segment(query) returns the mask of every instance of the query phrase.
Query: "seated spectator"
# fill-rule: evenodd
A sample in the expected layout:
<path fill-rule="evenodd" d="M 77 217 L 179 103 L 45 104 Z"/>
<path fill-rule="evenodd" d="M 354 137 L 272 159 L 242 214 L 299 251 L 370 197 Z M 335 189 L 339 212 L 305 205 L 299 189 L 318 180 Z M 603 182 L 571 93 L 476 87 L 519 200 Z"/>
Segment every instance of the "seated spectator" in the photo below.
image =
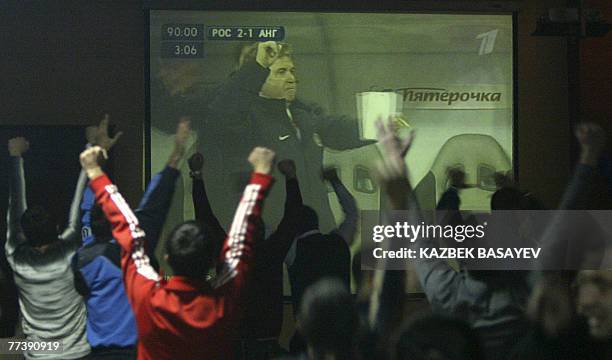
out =
<path fill-rule="evenodd" d="M 91 352 L 86 335 L 86 308 L 81 297 L 74 288 L 74 279 L 71 267 L 71 260 L 79 245 L 80 224 L 79 217 L 79 205 L 87 177 L 81 171 L 70 210 L 69 225 L 65 231 L 58 235 L 57 226 L 51 213 L 39 206 L 28 207 L 26 200 L 26 186 L 22 156 L 29 148 L 29 143 L 24 137 L 9 139 L 8 147 L 10 155 L 9 192 L 9 202 L 7 216 L 7 240 L 5 247 L 7 260 L 12 269 L 19 294 L 19 303 L 22 316 L 22 328 L 27 340 L 46 341 L 61 341 L 63 348 L 62 353 L 37 353 L 29 349 L 23 353 L 27 359 L 75 359 L 87 356 Z"/>
<path fill-rule="evenodd" d="M 213 245 L 205 227 L 194 221 L 188 221 L 175 227 L 169 235 L 166 244 L 166 258 L 175 276 L 164 281 L 151 266 L 144 250 L 146 234 L 140 226 L 138 220 L 114 185 L 110 181 L 101 168 L 105 153 L 100 147 L 93 147 L 81 153 L 81 163 L 88 176 L 97 201 L 112 225 L 113 235 L 122 248 L 122 268 L 126 292 L 133 309 L 137 324 L 139 337 L 138 359 L 189 359 L 196 358 L 219 359 L 233 359 L 232 343 L 236 340 L 241 303 L 244 289 L 247 283 L 253 248 L 253 238 L 261 212 L 263 200 L 273 180 L 269 174 L 273 165 L 274 152 L 264 148 L 255 148 L 248 158 L 254 170 L 250 183 L 246 188 L 222 251 L 223 266 L 213 283 L 205 281 L 205 276 L 213 261 Z M 175 157 L 180 158 L 184 154 L 178 153 Z"/>

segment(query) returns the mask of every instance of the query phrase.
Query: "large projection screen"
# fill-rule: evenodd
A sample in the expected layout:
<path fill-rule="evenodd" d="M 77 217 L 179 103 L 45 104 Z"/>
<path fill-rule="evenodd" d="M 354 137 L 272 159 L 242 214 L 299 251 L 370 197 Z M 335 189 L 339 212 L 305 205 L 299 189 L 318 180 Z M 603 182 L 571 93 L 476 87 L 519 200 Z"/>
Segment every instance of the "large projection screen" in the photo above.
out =
<path fill-rule="evenodd" d="M 445 171 L 450 167 L 460 167 L 467 173 L 467 181 L 472 187 L 461 192 L 462 209 L 488 209 L 491 195 L 495 189 L 494 173 L 513 171 L 514 88 L 513 79 L 513 14 L 261 12 L 229 11 L 149 10 L 149 115 L 147 130 L 148 165 L 151 175 L 161 170 L 172 149 L 172 136 L 179 116 L 190 116 L 194 130 L 187 156 L 196 151 L 201 151 L 206 159 L 204 175 L 211 203 L 223 225 L 228 226 L 248 173 L 248 149 L 256 144 L 271 147 L 283 156 L 286 139 L 316 143 L 322 154 L 310 150 L 300 154 L 298 175 L 304 184 L 304 201 L 320 212 L 321 231 L 329 231 L 342 220 L 342 213 L 332 189 L 316 183 L 315 174 L 320 163 L 337 166 L 341 178 L 362 209 L 379 209 L 385 202 L 375 180 L 374 170 L 380 154 L 376 144 L 341 150 L 328 145 L 355 137 L 365 145 L 372 136 L 372 121 L 379 116 L 393 116 L 401 132 L 416 129 L 416 140 L 408 157 L 409 175 L 422 207 L 432 208 L 448 185 Z M 262 122 L 260 109 L 248 109 L 243 94 L 224 91 L 231 75 L 237 72 L 241 50 L 254 42 L 271 40 L 290 45 L 295 74 L 296 100 L 288 105 L 292 114 L 309 114 L 296 120 L 299 127 L 310 126 L 311 121 L 323 126 L 315 127 L 312 139 L 297 139 L 288 114 L 277 112 L 270 116 L 269 123 Z M 182 175 L 167 222 L 168 227 L 194 217 L 188 165 L 181 166 Z M 277 183 L 266 206 L 265 218 L 267 231 L 274 229 L 282 213 L 284 186 L 281 175 L 275 172 Z M 342 124 L 344 130 L 328 130 L 331 122 Z M 218 100 L 228 117 L 219 116 Z M 286 134 L 278 129 L 287 126 Z"/>

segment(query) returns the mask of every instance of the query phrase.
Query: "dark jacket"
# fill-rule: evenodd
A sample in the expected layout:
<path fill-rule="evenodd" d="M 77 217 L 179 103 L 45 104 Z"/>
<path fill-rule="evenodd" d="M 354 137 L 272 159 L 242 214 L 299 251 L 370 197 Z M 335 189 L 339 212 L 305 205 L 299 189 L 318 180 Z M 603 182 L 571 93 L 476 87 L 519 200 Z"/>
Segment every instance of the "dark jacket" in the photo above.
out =
<path fill-rule="evenodd" d="M 219 124 L 223 124 L 224 129 L 225 163 L 224 175 L 228 180 L 228 184 L 235 183 L 241 174 L 248 174 L 248 165 L 244 160 L 253 146 L 265 146 L 275 151 L 278 159 L 291 159 L 295 161 L 303 197 L 304 203 L 316 210 L 319 215 L 322 231 L 329 231 L 334 227 L 333 218 L 327 197 L 327 190 L 319 175 L 322 166 L 323 146 L 338 150 L 350 149 L 368 144 L 359 140 L 357 123 L 346 118 L 325 116 L 318 108 L 296 101 L 288 104 L 285 100 L 269 99 L 259 96 L 259 92 L 269 73 L 268 69 L 262 67 L 256 63 L 248 63 L 234 73 L 220 89 L 210 107 Z M 264 218 L 267 224 L 274 227 L 279 223 L 282 216 L 283 193 L 280 189 L 272 189 Z M 238 181 L 239 189 L 247 177 L 243 175 L 242 182 Z"/>

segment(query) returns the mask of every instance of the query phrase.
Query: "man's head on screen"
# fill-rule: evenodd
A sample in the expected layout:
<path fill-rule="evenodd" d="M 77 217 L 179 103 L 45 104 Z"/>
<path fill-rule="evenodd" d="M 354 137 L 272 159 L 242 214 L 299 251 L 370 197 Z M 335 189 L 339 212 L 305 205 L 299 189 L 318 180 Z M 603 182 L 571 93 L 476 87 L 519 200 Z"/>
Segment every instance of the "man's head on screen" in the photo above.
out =
<path fill-rule="evenodd" d="M 262 87 L 260 93 L 263 97 L 275 99 L 284 99 L 288 101 L 292 101 L 296 99 L 297 83 L 295 71 L 295 66 L 292 59 L 286 56 L 277 59 L 270 67 L 270 73 Z"/>
<path fill-rule="evenodd" d="M 269 67 L 270 72 L 260 91 L 262 97 L 273 99 L 284 99 L 290 102 L 295 100 L 297 91 L 297 83 L 296 70 L 292 55 L 290 46 L 287 44 L 279 44 L 279 53 L 277 58 Z M 239 61 L 239 69 L 246 63 L 255 61 L 257 50 L 257 43 L 245 46 L 241 50 Z"/>

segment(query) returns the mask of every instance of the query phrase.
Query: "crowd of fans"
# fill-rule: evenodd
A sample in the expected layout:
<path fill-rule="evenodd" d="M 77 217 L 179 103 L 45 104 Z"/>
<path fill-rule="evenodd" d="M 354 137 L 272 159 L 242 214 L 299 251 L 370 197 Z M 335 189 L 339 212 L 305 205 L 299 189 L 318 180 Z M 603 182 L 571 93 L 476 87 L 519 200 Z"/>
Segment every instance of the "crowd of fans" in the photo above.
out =
<path fill-rule="evenodd" d="M 2 273 L 2 297 L 8 299 L 12 280 L 17 289 L 22 331 L 28 341 L 62 341 L 61 353 L 23 352 L 26 359 L 309 359 L 313 360 L 378 359 L 612 359 L 612 272 L 601 270 L 563 271 L 470 271 L 455 268 L 443 260 L 414 262 L 414 273 L 431 307 L 431 314 L 412 314 L 405 310 L 405 282 L 409 280 L 404 271 L 361 271 L 357 254 L 352 262 L 349 247 L 357 231 L 358 211 L 355 201 L 332 168 L 321 175 L 334 188 L 345 218 L 331 233 L 320 233 L 317 212 L 302 202 L 296 164 L 290 159 L 279 159 L 277 166 L 284 179 L 285 197 L 284 215 L 278 227 L 266 237 L 261 216 L 267 194 L 275 181 L 270 174 L 276 161 L 273 150 L 257 147 L 247 156 L 253 170 L 229 229 L 222 228 L 208 200 L 204 180 L 206 154 L 197 153 L 188 158 L 196 218 L 176 225 L 164 240 L 165 258 L 173 276 L 162 276 L 154 254 L 169 210 L 190 130 L 190 122 L 182 118 L 177 127 L 174 148 L 164 169 L 152 178 L 138 207 L 133 211 L 103 170 L 107 153 L 119 138 L 108 136 L 108 118 L 87 134 L 87 148 L 80 155 L 81 168 L 70 210 L 68 228 L 59 234 L 52 211 L 27 204 L 23 155 L 28 151 L 29 142 L 21 137 L 10 139 L 9 197 L 5 251 L 11 274 Z M 418 219 L 420 211 L 408 178 L 410 164 L 405 161 L 415 134 L 402 139 L 385 123 L 378 121 L 378 139 L 382 155 L 378 178 L 391 210 L 406 210 Z M 582 153 L 559 208 L 568 210 L 588 208 L 590 196 L 610 196 L 593 192 L 591 186 L 598 176 L 605 135 L 598 125 L 584 123 L 575 132 Z M 528 210 L 542 208 L 539 202 L 502 174 L 490 206 L 494 209 Z M 278 344 L 283 321 L 283 267 L 287 266 L 297 330 L 287 350 Z M 449 169 L 449 190 L 440 198 L 439 209 L 458 210 L 465 176 L 458 169 Z M 13 336 L 16 325 L 5 300 L 2 304 L 2 337 Z M 356 297 L 349 292 L 351 272 L 359 290 Z"/>

